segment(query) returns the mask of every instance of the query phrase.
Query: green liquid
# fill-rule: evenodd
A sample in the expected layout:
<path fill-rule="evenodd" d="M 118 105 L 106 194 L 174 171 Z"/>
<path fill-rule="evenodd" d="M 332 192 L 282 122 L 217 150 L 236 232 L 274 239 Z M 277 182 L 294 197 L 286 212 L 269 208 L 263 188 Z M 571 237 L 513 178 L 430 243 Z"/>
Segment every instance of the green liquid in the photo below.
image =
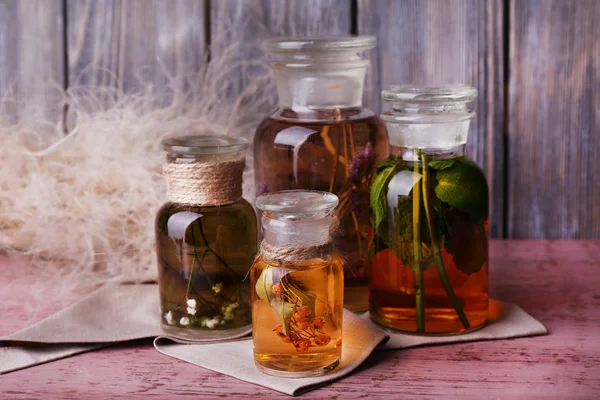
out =
<path fill-rule="evenodd" d="M 160 299 L 163 326 L 170 331 L 210 330 L 214 331 L 240 328 L 251 324 L 249 279 L 244 280 L 252 264 L 257 251 L 257 225 L 254 211 L 250 204 L 243 199 L 237 203 L 216 207 L 197 207 L 173 203 L 165 203 L 159 210 L 156 221 L 156 233 Z"/>

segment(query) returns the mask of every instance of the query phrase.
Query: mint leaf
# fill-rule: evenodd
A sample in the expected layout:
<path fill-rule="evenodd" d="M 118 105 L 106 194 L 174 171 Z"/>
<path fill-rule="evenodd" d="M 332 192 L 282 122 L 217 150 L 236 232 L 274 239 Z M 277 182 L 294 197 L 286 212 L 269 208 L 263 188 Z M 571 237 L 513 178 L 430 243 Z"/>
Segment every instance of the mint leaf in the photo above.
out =
<path fill-rule="evenodd" d="M 482 170 L 475 164 L 469 161 L 457 161 L 454 165 L 445 169 L 436 171 L 437 184 L 434 190 L 437 197 L 452 207 L 468 213 L 477 221 L 485 219 L 489 215 L 488 202 L 488 189 L 487 182 Z"/>
<path fill-rule="evenodd" d="M 478 272 L 488 259 L 488 238 L 482 221 L 478 222 L 473 219 L 470 214 L 455 210 L 448 212 L 448 220 L 450 233 L 446 240 L 446 250 L 452 255 L 457 268 L 468 275 Z"/>
<path fill-rule="evenodd" d="M 433 160 L 428 163 L 428 166 L 436 170 L 443 170 L 448 168 L 452 166 L 456 163 L 456 159 L 444 159 L 440 160 Z"/>
<path fill-rule="evenodd" d="M 376 172 L 377 174 L 384 170 L 390 167 L 392 167 L 398 164 L 399 163 L 399 159 L 395 158 L 390 158 L 383 160 L 376 168 Z"/>
<path fill-rule="evenodd" d="M 377 168 L 377 173 L 372 183 L 370 193 L 371 223 L 376 233 L 386 245 L 389 243 L 387 221 L 388 205 L 386 196 L 389 182 L 403 163 L 398 159 L 389 159 L 383 161 Z"/>

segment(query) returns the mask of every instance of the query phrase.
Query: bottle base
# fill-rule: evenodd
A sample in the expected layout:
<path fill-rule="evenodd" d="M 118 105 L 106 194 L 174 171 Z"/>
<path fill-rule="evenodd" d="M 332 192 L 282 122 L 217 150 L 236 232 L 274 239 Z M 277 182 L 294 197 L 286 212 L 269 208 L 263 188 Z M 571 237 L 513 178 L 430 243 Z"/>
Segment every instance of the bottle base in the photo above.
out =
<path fill-rule="evenodd" d="M 420 336 L 451 336 L 460 335 L 473 332 L 482 328 L 487 324 L 488 318 L 488 313 L 487 309 L 478 312 L 474 311 L 466 311 L 467 317 L 470 323 L 469 327 L 465 328 L 459 319 L 454 309 L 427 309 L 425 317 L 425 327 L 424 331 L 417 331 L 416 326 L 416 319 L 414 309 L 391 309 L 381 309 L 376 313 L 371 312 L 371 320 L 383 329 L 392 333 L 399 333 Z"/>
<path fill-rule="evenodd" d="M 239 328 L 225 329 L 214 329 L 216 330 L 186 328 L 170 325 L 163 323 L 162 326 L 163 331 L 168 335 L 172 335 L 177 338 L 186 341 L 213 341 L 239 338 L 247 335 L 251 333 L 251 325 L 247 325 Z"/>
<path fill-rule="evenodd" d="M 328 365 L 315 369 L 300 371 L 292 371 L 276 368 L 271 368 L 265 365 L 262 365 L 259 361 L 255 359 L 255 364 L 260 371 L 266 374 L 273 376 L 287 378 L 299 378 L 316 377 L 325 375 L 333 370 L 339 365 L 340 361 L 339 359 Z"/>

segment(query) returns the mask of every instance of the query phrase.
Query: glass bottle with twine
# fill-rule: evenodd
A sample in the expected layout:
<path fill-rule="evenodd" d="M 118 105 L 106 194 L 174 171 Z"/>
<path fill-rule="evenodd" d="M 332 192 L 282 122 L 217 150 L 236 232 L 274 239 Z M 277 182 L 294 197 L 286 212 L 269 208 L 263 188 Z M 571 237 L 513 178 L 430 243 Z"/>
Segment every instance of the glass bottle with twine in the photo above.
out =
<path fill-rule="evenodd" d="M 262 212 L 262 225 L 264 236 L 259 253 L 252 267 L 251 275 L 253 332 L 255 362 L 259 369 L 269 374 L 286 377 L 304 377 L 321 375 L 335 368 L 341 359 L 344 274 L 342 263 L 334 251 L 333 238 L 338 225 L 337 217 L 333 211 L 338 204 L 338 197 L 328 192 L 292 190 L 262 195 L 257 198 L 256 205 Z"/>
<path fill-rule="evenodd" d="M 177 336 L 193 340 L 204 339 L 213 340 L 244 335 L 250 332 L 250 288 L 245 278 L 257 251 L 257 221 L 253 208 L 242 196 L 242 179 L 248 142 L 242 138 L 222 136 L 198 136 L 175 137 L 166 139 L 161 143 L 168 154 L 163 169 L 167 184 L 167 201 L 158 212 L 156 220 L 156 235 L 161 311 L 164 330 Z"/>

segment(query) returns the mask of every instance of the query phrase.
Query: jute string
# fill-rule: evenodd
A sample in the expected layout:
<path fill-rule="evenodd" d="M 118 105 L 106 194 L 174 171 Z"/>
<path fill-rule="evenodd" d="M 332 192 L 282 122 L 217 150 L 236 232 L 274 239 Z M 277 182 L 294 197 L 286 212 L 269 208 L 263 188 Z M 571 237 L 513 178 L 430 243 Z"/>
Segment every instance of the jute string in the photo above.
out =
<path fill-rule="evenodd" d="M 245 166 L 245 156 L 240 156 L 235 158 L 223 161 L 197 162 L 187 164 L 167 163 L 163 165 L 163 171 L 167 181 L 167 196 L 170 202 L 207 206 L 215 206 L 237 202 L 242 198 L 242 177 Z"/>
<path fill-rule="evenodd" d="M 339 221 L 335 215 L 331 215 L 332 218 L 330 227 L 328 241 L 320 245 L 312 246 L 293 245 L 285 246 L 278 246 L 272 245 L 263 240 L 260 247 L 260 252 L 264 259 L 269 261 L 286 262 L 303 261 L 315 259 L 326 259 L 334 252 L 333 240 L 333 236 L 339 225 Z"/>

